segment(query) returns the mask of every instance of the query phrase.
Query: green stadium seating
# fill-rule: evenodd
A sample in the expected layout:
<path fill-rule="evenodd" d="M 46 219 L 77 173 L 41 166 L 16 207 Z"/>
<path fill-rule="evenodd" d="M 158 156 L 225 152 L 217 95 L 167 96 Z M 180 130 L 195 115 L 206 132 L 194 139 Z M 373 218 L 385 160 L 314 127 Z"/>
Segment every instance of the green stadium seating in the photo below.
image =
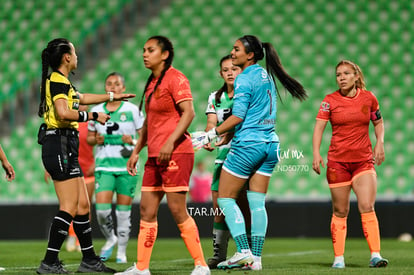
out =
<path fill-rule="evenodd" d="M 84 1 L 80 0 L 66 1 L 4 0 L 2 2 L 0 30 L 3 36 L 2 42 L 0 46 L 0 55 L 2 62 L 0 69 L 5 76 L 0 78 L 0 106 L 8 102 L 15 97 L 17 93 L 24 92 L 24 88 L 28 86 L 34 80 L 39 78 L 40 72 L 40 54 L 46 43 L 54 37 L 68 37 L 75 43 L 83 43 L 87 35 L 93 33 L 98 26 L 109 21 L 110 17 L 115 14 L 126 4 L 133 0 L 96 1 L 98 0 Z"/>
<path fill-rule="evenodd" d="M 325 95 L 337 89 L 335 81 L 335 65 L 342 59 L 350 59 L 359 64 L 364 73 L 368 89 L 373 91 L 379 101 L 385 122 L 386 162 L 377 168 L 378 180 L 378 198 L 413 197 L 414 143 L 410 141 L 414 135 L 414 119 L 410 114 L 414 104 L 411 94 L 414 76 L 408 69 L 413 60 L 413 39 L 414 27 L 411 18 L 414 8 L 410 1 L 388 1 L 384 0 L 348 2 L 321 0 L 310 1 L 293 0 L 288 3 L 282 0 L 249 0 L 210 1 L 196 0 L 190 5 L 184 1 L 174 1 L 127 40 L 107 58 L 97 64 L 95 69 L 86 73 L 76 86 L 81 91 L 99 93 L 103 92 L 104 79 L 109 72 L 118 71 L 125 75 L 127 90 L 137 92 L 137 97 L 131 102 L 138 103 L 149 72 L 142 64 L 142 47 L 149 36 L 160 34 L 170 37 L 174 44 L 175 54 L 174 66 L 184 72 L 189 78 L 193 93 L 196 117 L 189 131 L 204 129 L 206 122 L 204 113 L 208 94 L 222 85 L 218 73 L 218 61 L 224 55 L 229 53 L 235 40 L 245 34 L 256 34 L 264 41 L 272 43 L 277 50 L 287 71 L 304 85 L 309 94 L 309 99 L 302 103 L 292 100 L 279 83 L 279 89 L 283 102 L 278 102 L 278 115 L 276 127 L 283 149 L 300 150 L 304 154 L 302 159 L 284 159 L 275 171 L 269 186 L 268 199 L 328 199 L 330 192 L 326 182 L 325 171 L 319 176 L 312 171 L 312 133 L 316 115 L 320 104 Z M 19 1 L 5 1 L 0 13 L 0 31 L 6 35 L 4 42 L 0 44 L 1 70 L 8 73 L 0 75 L 0 103 L 16 95 L 7 93 L 17 81 L 39 75 L 39 64 L 30 61 L 34 53 L 38 56 L 41 49 L 49 38 L 51 24 L 60 25 L 59 19 L 44 20 L 45 14 L 53 14 L 56 9 L 68 19 L 61 28 L 68 27 L 61 32 L 76 38 L 77 44 L 81 45 L 84 24 L 90 27 L 100 18 L 116 13 L 120 6 L 130 1 L 103 1 L 33 2 Z M 25 125 L 23 133 L 18 129 L 9 137 L 1 140 L 18 174 L 15 184 L 0 184 L 0 201 L 14 200 L 21 201 L 55 201 L 53 186 L 43 184 L 43 170 L 40 158 L 40 149 L 34 139 L 40 119 L 34 118 Z M 321 153 L 325 160 L 331 136 L 331 128 L 329 124 L 324 133 Z M 196 159 L 209 160 L 211 170 L 214 154 L 200 150 L 196 155 Z M 287 165 L 298 165 L 308 170 L 299 172 L 288 172 L 284 170 Z M 22 63 L 27 67 L 27 76 L 12 74 L 21 69 Z M 375 144 L 375 136 L 371 125 L 371 137 Z M 23 34 L 31 39 L 21 40 Z M 34 33 L 31 28 L 36 28 L 38 32 Z"/>

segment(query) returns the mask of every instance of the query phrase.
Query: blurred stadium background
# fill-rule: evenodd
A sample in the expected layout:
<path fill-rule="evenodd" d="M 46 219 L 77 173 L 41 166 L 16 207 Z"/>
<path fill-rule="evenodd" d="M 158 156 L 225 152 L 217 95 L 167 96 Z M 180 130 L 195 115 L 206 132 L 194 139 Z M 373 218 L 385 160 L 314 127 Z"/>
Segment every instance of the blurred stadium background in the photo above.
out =
<path fill-rule="evenodd" d="M 324 176 L 317 176 L 312 170 L 312 133 L 315 117 L 322 99 L 336 88 L 334 69 L 340 59 L 349 59 L 359 64 L 365 76 L 368 90 L 373 91 L 379 100 L 385 122 L 386 162 L 378 168 L 378 199 L 388 201 L 413 200 L 414 174 L 414 103 L 412 92 L 414 74 L 412 68 L 414 49 L 414 2 L 407 0 L 392 1 L 384 0 L 351 1 L 311 0 L 226 0 L 110 0 L 74 0 L 70 1 L 0 0 L 0 109 L 0 141 L 16 171 L 16 181 L 7 185 L 3 176 L 0 182 L 0 204 L 45 204 L 57 202 L 52 184 L 45 184 L 39 146 L 36 141 L 36 133 L 41 120 L 37 115 L 41 69 L 40 52 L 52 38 L 65 37 L 74 42 L 79 58 L 79 67 L 72 79 L 80 92 L 103 93 L 104 79 L 109 72 L 117 71 L 125 75 L 127 90 L 138 95 L 133 101 L 137 105 L 149 72 L 142 64 L 142 47 L 149 36 L 158 34 L 168 36 L 173 42 L 175 50 L 174 66 L 186 74 L 191 84 L 196 112 L 196 117 L 191 126 L 191 131 L 204 129 L 206 120 L 204 113 L 208 94 L 222 85 L 218 72 L 218 60 L 229 53 L 235 40 L 245 34 L 256 34 L 262 41 L 271 42 L 278 51 L 286 70 L 303 83 L 309 94 L 309 99 L 303 103 L 293 101 L 281 91 L 283 102 L 278 105 L 277 131 L 280 136 L 284 158 L 275 171 L 270 184 L 268 199 L 274 201 L 329 201 L 329 191 Z M 204 161 L 211 170 L 215 154 L 200 151 L 196 155 L 196 161 Z M 326 129 L 321 153 L 326 157 L 331 131 Z M 140 201 L 138 187 L 136 201 Z M 143 152 L 142 163 L 147 158 Z"/>

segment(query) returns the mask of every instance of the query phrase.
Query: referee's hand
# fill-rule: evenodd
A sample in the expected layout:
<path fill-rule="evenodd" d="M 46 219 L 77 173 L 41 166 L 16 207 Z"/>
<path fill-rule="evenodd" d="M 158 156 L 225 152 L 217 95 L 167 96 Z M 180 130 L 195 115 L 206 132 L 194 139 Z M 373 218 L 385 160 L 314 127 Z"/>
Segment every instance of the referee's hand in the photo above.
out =
<path fill-rule="evenodd" d="M 106 114 L 107 113 L 98 112 L 98 118 L 95 120 L 98 122 L 102 125 L 106 125 L 104 124 L 111 118 L 110 115 Z"/>

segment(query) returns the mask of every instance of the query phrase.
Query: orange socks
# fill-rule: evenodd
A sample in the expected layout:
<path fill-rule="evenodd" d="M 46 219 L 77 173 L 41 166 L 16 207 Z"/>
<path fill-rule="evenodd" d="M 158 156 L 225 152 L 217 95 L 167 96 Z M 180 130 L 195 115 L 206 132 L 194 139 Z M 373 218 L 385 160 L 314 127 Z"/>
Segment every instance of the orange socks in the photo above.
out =
<path fill-rule="evenodd" d="M 377 217 L 375 211 L 372 212 L 364 213 L 361 214 L 361 216 L 362 226 L 364 234 L 371 252 L 380 252 L 380 238 L 379 227 Z"/>
<path fill-rule="evenodd" d="M 153 246 L 157 237 L 158 227 L 158 222 L 146 222 L 142 220 L 140 222 L 140 228 L 138 236 L 137 247 L 137 262 L 136 266 L 139 270 L 143 270 L 148 269 L 152 252 Z"/>
<path fill-rule="evenodd" d="M 341 218 L 337 217 L 334 215 L 332 215 L 331 224 L 331 233 L 334 252 L 335 257 L 344 255 L 345 246 L 345 242 L 347 233 L 347 217 Z"/>
<path fill-rule="evenodd" d="M 77 238 L 76 239 L 76 246 L 80 246 L 80 244 L 75 232 L 73 226 L 73 221 L 70 225 L 68 232 L 68 236 L 73 237 Z"/>
<path fill-rule="evenodd" d="M 194 260 L 194 266 L 198 265 L 207 266 L 206 262 L 205 262 L 203 253 L 202 248 L 200 242 L 198 228 L 193 218 L 189 217 L 186 221 L 180 224 L 178 224 L 178 227 L 181 233 L 181 237 L 182 237 L 187 248 L 191 255 Z"/>
<path fill-rule="evenodd" d="M 75 237 L 76 237 L 76 235 L 73 227 L 73 223 L 71 223 L 68 230 L 68 236 Z"/>

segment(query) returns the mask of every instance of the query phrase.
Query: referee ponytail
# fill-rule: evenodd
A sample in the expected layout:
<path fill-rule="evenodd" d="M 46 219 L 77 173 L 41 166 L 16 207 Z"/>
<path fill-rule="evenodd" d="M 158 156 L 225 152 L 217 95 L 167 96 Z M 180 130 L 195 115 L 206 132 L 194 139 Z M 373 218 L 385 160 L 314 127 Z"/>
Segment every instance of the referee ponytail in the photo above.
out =
<path fill-rule="evenodd" d="M 49 66 L 53 71 L 57 71 L 61 63 L 63 54 L 67 53 L 71 53 L 70 43 L 67 39 L 63 38 L 58 38 L 49 42 L 46 48 L 42 52 L 41 56 L 42 62 L 42 68 L 41 91 L 41 95 L 38 113 L 39 117 L 42 117 L 47 110 L 46 101 L 46 81 L 48 74 Z"/>
<path fill-rule="evenodd" d="M 246 35 L 238 39 L 243 43 L 246 53 L 254 52 L 254 61 L 255 63 L 265 58 L 266 64 L 266 70 L 271 76 L 276 86 L 275 76 L 288 91 L 292 96 L 302 101 L 307 98 L 307 94 L 304 88 L 298 81 L 293 78 L 287 73 L 282 65 L 281 60 L 275 49 L 271 43 L 267 42 L 261 42 L 256 36 L 250 35 Z"/>

